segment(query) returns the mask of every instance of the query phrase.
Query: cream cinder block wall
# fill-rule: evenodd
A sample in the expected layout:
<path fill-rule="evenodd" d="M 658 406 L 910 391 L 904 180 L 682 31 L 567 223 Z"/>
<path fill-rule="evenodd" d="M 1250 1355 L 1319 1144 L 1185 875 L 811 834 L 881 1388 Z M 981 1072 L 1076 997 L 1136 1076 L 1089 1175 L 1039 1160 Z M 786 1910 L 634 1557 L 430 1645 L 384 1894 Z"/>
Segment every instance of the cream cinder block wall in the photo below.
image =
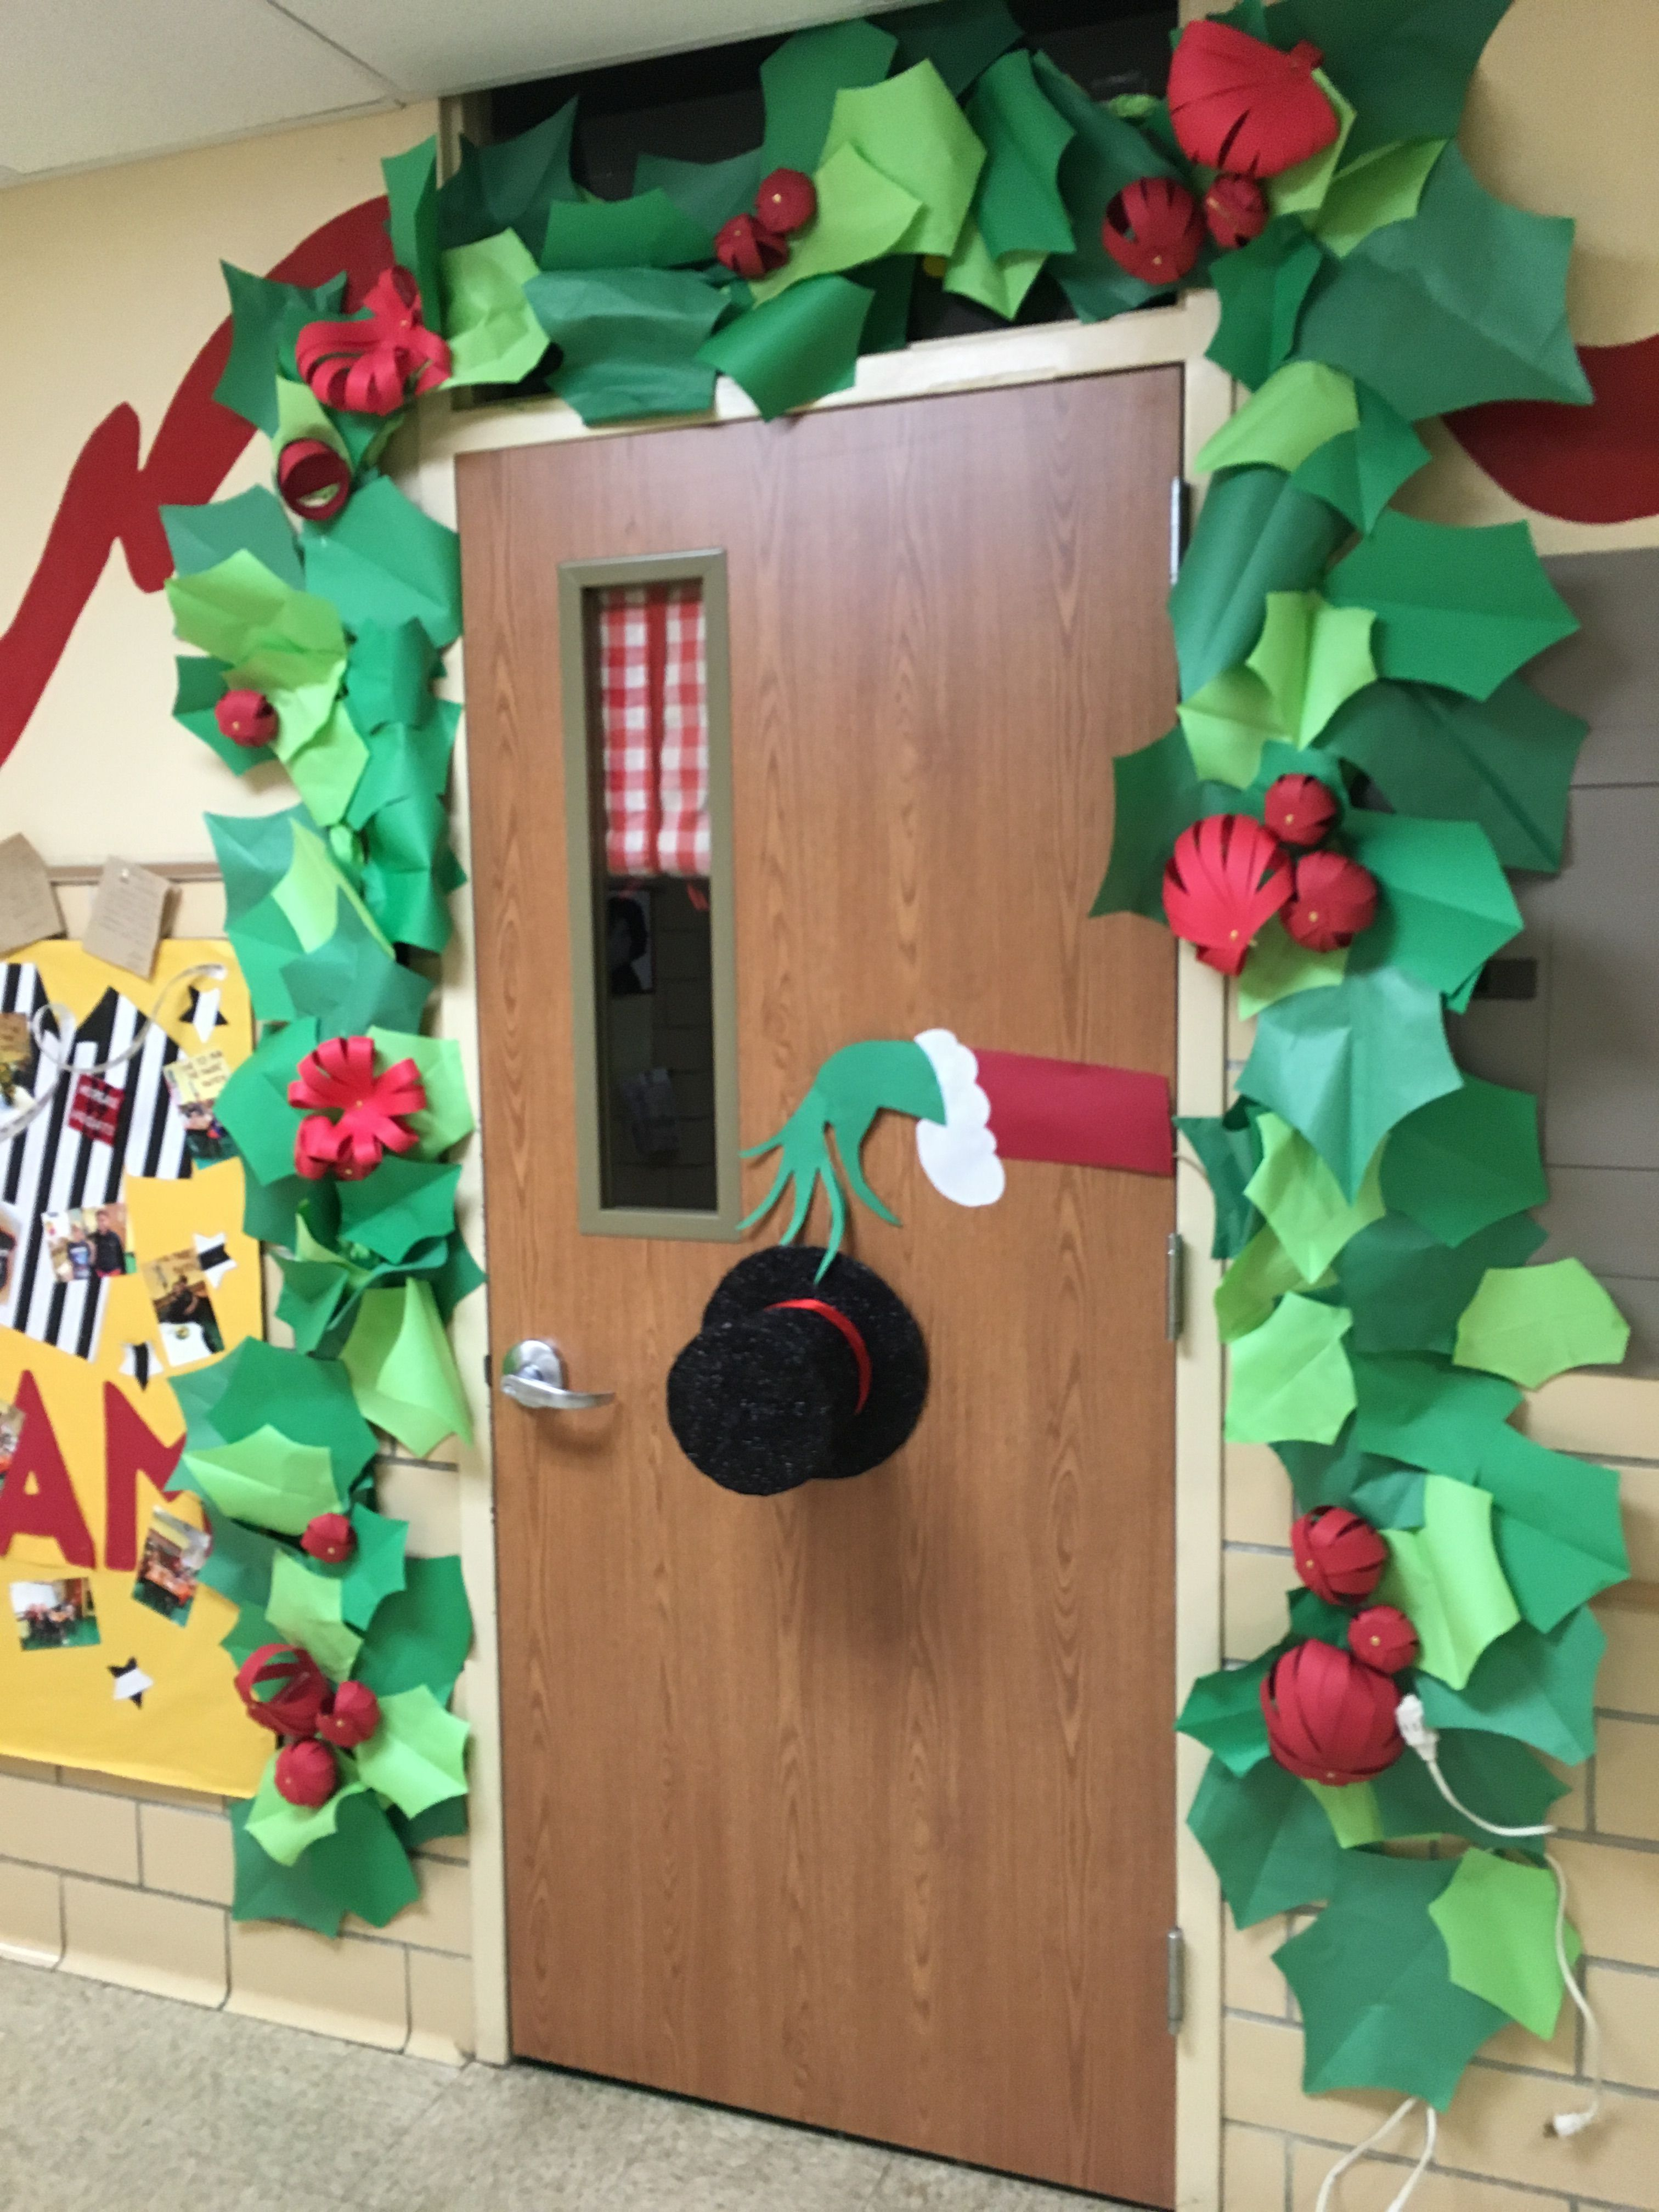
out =
<path fill-rule="evenodd" d="M 147 449 L 183 373 L 226 313 L 220 258 L 263 272 L 321 222 L 381 191 L 379 162 L 435 128 L 435 109 L 419 106 L 0 192 L 0 291 L 11 305 L 11 329 L 33 334 L 0 354 L 6 531 L 0 537 L 0 630 L 9 622 L 33 573 L 71 466 L 94 426 L 123 401 L 138 412 Z M 422 1899 L 382 1932 L 349 1924 L 337 1945 L 297 1929 L 231 1924 L 231 1832 L 220 1800 L 73 1770 L 0 1759 L 0 1955 L 457 2063 L 474 2049 L 471 1881 L 465 1838 L 434 1844 L 419 1859 Z M 137 592 L 115 550 L 17 750 L 0 768 L 0 831 L 23 830 L 52 866 L 100 860 L 112 853 L 155 865 L 212 859 L 202 813 L 291 804 L 287 780 L 274 772 L 239 783 L 170 718 L 173 644 L 165 599 Z M 410 1549 L 427 1554 L 460 1550 L 459 1476 L 452 1466 L 389 1461 L 381 1468 L 381 1504 L 411 1523 Z M 174 933 L 210 935 L 222 927 L 222 893 L 205 882 L 182 890 L 169 922 Z M 223 487 L 230 493 L 269 477 L 266 447 L 256 438 Z M 86 892 L 61 893 L 70 933 L 85 920 Z"/>
<path fill-rule="evenodd" d="M 1474 2063 L 1442 2130 L 1437 2171 L 1412 2201 L 1419 2212 L 1560 2212 L 1580 2206 L 1650 2208 L 1659 2203 L 1659 1382 L 1577 1374 L 1532 1395 L 1522 1419 L 1540 1442 L 1620 1468 L 1634 1581 L 1597 1605 L 1609 1647 L 1599 1685 L 1599 1752 L 1555 1810 L 1586 1954 L 1585 1986 L 1604 2027 L 1608 2095 L 1598 2125 L 1570 2142 L 1546 2138 L 1545 2120 L 1586 2100 L 1586 2051 L 1571 2010 L 1550 2046 L 1511 2028 Z M 1578 221 L 1570 299 L 1573 332 L 1582 344 L 1624 343 L 1659 331 L 1659 238 L 1652 198 L 1653 121 L 1659 99 L 1659 9 L 1651 0 L 1516 0 L 1484 57 L 1471 94 L 1461 143 L 1483 182 L 1515 204 Z M 1304 2096 L 1300 2088 L 1301 2037 L 1290 1995 L 1269 1954 L 1291 1929 L 1280 1921 L 1227 1937 L 1224 1966 L 1223 2212 L 1310 2212 L 1335 2157 L 1376 2127 L 1397 2100 L 1385 2095 Z M 1281 1631 L 1284 1589 L 1294 1581 L 1286 1538 L 1293 1508 L 1285 1472 L 1265 1446 L 1228 1446 L 1224 1463 L 1224 1644 L 1228 1659 L 1249 1658 Z M 1400 501 L 1423 518 L 1465 525 L 1529 520 L 1541 550 L 1562 552 L 1659 544 L 1659 519 L 1592 529 L 1532 516 L 1492 483 L 1437 425 L 1425 433 L 1437 458 Z M 1335 2212 L 1383 2212 L 1405 2176 L 1401 2158 L 1357 2168 L 1339 2186 Z M 1227 1054 L 1235 1073 L 1249 1050 L 1248 1031 L 1235 1024 Z"/>

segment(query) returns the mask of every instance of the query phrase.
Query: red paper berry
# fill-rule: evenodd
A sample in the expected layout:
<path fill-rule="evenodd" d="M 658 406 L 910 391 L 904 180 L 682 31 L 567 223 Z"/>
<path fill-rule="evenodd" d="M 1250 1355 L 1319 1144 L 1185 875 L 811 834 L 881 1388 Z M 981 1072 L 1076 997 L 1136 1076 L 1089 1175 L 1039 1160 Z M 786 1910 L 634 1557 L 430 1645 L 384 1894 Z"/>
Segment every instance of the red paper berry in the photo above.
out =
<path fill-rule="evenodd" d="M 1292 1648 L 1278 1660 L 1260 1688 L 1272 1757 L 1291 1773 L 1331 1787 L 1373 1778 L 1399 1758 L 1404 1748 L 1396 1718 L 1399 1692 L 1389 1677 L 1358 1662 L 1348 1651 L 1314 1639 Z"/>
<path fill-rule="evenodd" d="M 757 197 L 757 215 L 762 226 L 778 236 L 787 236 L 803 228 L 817 212 L 817 196 L 812 179 L 797 169 L 783 167 L 773 171 L 761 182 Z"/>
<path fill-rule="evenodd" d="M 329 1747 L 312 1737 L 284 1746 L 276 1754 L 273 1779 L 277 1791 L 289 1803 L 314 1810 L 328 1802 L 339 1785 L 339 1771 Z"/>
<path fill-rule="evenodd" d="M 1297 1520 L 1291 1533 L 1294 1565 L 1303 1583 L 1326 1603 L 1340 1604 L 1370 1595 L 1389 1559 L 1386 1543 L 1371 1525 L 1347 1508 L 1321 1508 Z"/>
<path fill-rule="evenodd" d="M 752 215 L 741 214 L 730 219 L 720 229 L 715 238 L 715 257 L 735 274 L 752 281 L 781 266 L 789 256 L 787 242 Z"/>
<path fill-rule="evenodd" d="M 1175 50 L 1168 81 L 1168 107 L 1176 139 L 1191 161 L 1255 179 L 1278 174 L 1334 143 L 1340 127 L 1335 111 L 1311 74 L 1322 58 L 1319 50 L 1304 40 L 1286 54 L 1237 28 L 1210 19 L 1188 25 Z"/>
<path fill-rule="evenodd" d="M 1392 1605 L 1378 1604 L 1363 1608 L 1352 1621 L 1348 1633 L 1349 1649 L 1363 1663 L 1390 1676 L 1413 1664 L 1419 1651 L 1419 1641 L 1413 1624 L 1405 1613 Z"/>
<path fill-rule="evenodd" d="M 227 692 L 215 708 L 215 719 L 221 734 L 239 745 L 252 749 L 267 745 L 278 733 L 278 720 L 271 702 L 263 693 L 252 690 L 238 690 Z"/>
<path fill-rule="evenodd" d="M 338 1684 L 328 1705 L 319 1719 L 318 1734 L 327 1742 L 341 1749 L 354 1749 L 371 1738 L 380 1723 L 380 1707 L 375 1692 L 365 1684 L 349 1680 Z"/>
<path fill-rule="evenodd" d="M 419 287 L 410 271 L 396 266 L 381 273 L 363 298 L 368 315 L 361 319 L 319 321 L 304 325 L 295 343 L 295 359 L 300 375 L 325 405 L 351 411 L 388 416 L 408 398 L 434 388 L 448 377 L 452 365 L 450 349 L 441 337 L 423 325 Z"/>
<path fill-rule="evenodd" d="M 1227 814 L 1207 817 L 1181 833 L 1164 874 L 1162 902 L 1173 933 L 1199 946 L 1200 959 L 1225 975 L 1239 975 L 1256 933 L 1291 894 L 1291 871 L 1275 838 L 1250 816 Z"/>
<path fill-rule="evenodd" d="M 1325 953 L 1346 946 L 1375 920 L 1378 890 L 1372 875 L 1355 860 L 1328 849 L 1310 854 L 1296 861 L 1294 894 L 1280 917 L 1290 937 L 1307 949 Z"/>
<path fill-rule="evenodd" d="M 243 1663 L 234 1681 L 251 1718 L 279 1735 L 300 1737 L 313 1735 L 329 1691 L 328 1680 L 309 1653 L 295 1645 L 274 1643 L 256 1649 Z"/>
<path fill-rule="evenodd" d="M 1320 844 L 1335 822 L 1339 811 L 1336 799 L 1326 784 L 1312 775 L 1291 773 L 1277 778 L 1267 791 L 1263 811 L 1266 827 L 1285 843 L 1299 848 Z"/>
<path fill-rule="evenodd" d="M 1202 246 L 1205 234 L 1204 217 L 1197 202 L 1185 187 L 1166 178 L 1153 177 L 1132 182 L 1110 202 L 1102 224 L 1102 245 L 1113 259 L 1129 274 L 1156 288 L 1173 286 L 1194 267 Z"/>
<path fill-rule="evenodd" d="M 331 1512 L 312 1517 L 300 1540 L 301 1549 L 313 1558 L 329 1565 L 340 1565 L 349 1558 L 356 1547 L 356 1536 L 349 1519 L 343 1514 Z"/>
<path fill-rule="evenodd" d="M 317 439 L 299 439 L 284 446 L 277 458 L 276 471 L 278 491 L 290 510 L 303 519 L 313 522 L 329 520 L 345 507 L 353 487 L 350 464 L 330 446 Z"/>
<path fill-rule="evenodd" d="M 1259 185 L 1249 177 L 1224 173 L 1216 177 L 1204 197 L 1204 216 L 1212 239 L 1218 247 L 1231 252 L 1261 234 L 1269 219 L 1269 206 Z"/>

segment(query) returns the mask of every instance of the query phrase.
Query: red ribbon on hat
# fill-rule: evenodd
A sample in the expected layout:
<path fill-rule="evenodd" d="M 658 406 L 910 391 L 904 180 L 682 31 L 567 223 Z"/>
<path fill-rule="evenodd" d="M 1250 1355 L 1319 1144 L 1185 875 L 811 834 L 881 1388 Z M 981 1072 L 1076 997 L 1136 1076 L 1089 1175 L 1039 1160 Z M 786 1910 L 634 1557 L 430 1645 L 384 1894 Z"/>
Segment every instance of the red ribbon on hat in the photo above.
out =
<path fill-rule="evenodd" d="M 778 1302 L 767 1310 L 800 1310 L 816 1314 L 831 1322 L 844 1338 L 853 1352 L 857 1369 L 859 1389 L 855 1413 L 863 1413 L 871 1390 L 872 1370 L 869 1352 L 862 1334 L 848 1316 L 827 1303 L 817 1299 L 803 1298 Z"/>

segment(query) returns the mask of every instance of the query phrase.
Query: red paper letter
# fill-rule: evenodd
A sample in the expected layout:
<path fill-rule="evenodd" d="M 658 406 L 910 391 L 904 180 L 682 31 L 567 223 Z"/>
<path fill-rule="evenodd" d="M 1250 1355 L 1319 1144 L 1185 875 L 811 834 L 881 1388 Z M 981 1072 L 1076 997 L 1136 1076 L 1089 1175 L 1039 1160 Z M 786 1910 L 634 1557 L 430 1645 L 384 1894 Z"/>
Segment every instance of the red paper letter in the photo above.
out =
<path fill-rule="evenodd" d="M 94 1542 L 77 1502 L 56 1437 L 32 1374 L 25 1370 L 20 1378 L 15 1401 L 23 1417 L 19 1443 L 0 1488 L 0 1556 L 3 1556 L 19 1534 L 47 1538 L 57 1543 L 67 1565 L 91 1569 L 95 1564 Z"/>
<path fill-rule="evenodd" d="M 104 1383 L 106 1479 L 105 1565 L 122 1571 L 137 1565 L 137 1480 L 143 1474 L 163 1496 L 171 1495 L 167 1487 L 184 1449 L 185 1437 L 168 1446 L 157 1438 L 113 1382 Z"/>

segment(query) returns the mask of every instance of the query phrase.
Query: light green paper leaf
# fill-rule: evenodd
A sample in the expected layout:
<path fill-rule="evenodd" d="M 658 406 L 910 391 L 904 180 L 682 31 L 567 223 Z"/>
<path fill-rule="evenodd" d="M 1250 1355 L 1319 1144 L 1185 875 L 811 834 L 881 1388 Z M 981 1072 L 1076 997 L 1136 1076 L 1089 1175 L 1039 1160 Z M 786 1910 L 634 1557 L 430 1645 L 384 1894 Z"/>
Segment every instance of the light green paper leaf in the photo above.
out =
<path fill-rule="evenodd" d="M 1358 809 L 1347 817 L 1343 834 L 1356 856 L 1376 879 L 1383 892 L 1376 921 L 1351 948 L 1351 969 L 1394 963 L 1449 1000 L 1460 1002 L 1488 959 L 1521 932 L 1522 918 L 1486 831 L 1474 823 L 1436 821 Z"/>
<path fill-rule="evenodd" d="M 1357 531 L 1370 532 L 1401 485 L 1429 463 L 1430 451 L 1412 426 L 1370 386 L 1358 386 L 1358 428 L 1328 440 L 1297 467 L 1291 481 L 1298 491 L 1318 497 L 1343 514 Z"/>
<path fill-rule="evenodd" d="M 1492 1502 L 1487 1492 L 1431 1473 L 1424 1486 L 1425 1522 L 1421 1530 L 1392 1529 L 1382 1532 L 1391 1556 L 1378 1595 L 1406 1613 L 1416 1628 L 1421 1648 L 1419 1667 L 1454 1688 L 1462 1689 L 1486 1648 L 1515 1626 L 1521 1617 L 1498 1560 L 1492 1534 Z"/>
<path fill-rule="evenodd" d="M 1528 1389 L 1537 1389 L 1554 1376 L 1579 1366 L 1619 1364 L 1625 1357 L 1631 1331 L 1611 1297 L 1579 1260 L 1570 1257 L 1547 1264 L 1488 1270 L 1460 1322 L 1453 1358 L 1455 1364 L 1503 1375 Z"/>
<path fill-rule="evenodd" d="M 1200 450 L 1193 465 L 1195 475 L 1243 465 L 1271 465 L 1291 474 L 1329 439 L 1358 428 L 1361 416 L 1352 378 L 1320 362 L 1297 361 L 1279 368 Z"/>
<path fill-rule="evenodd" d="M 1306 1138 L 1271 1111 L 1261 1115 L 1257 1126 L 1264 1155 L 1245 1192 L 1273 1230 L 1290 1261 L 1309 1283 L 1324 1275 L 1350 1239 L 1386 1212 L 1380 1188 L 1381 1162 L 1386 1139 L 1368 1165 L 1356 1198 L 1348 1201 L 1332 1172 Z"/>
<path fill-rule="evenodd" d="M 1250 1236 L 1224 1274 L 1214 1292 L 1213 1305 L 1221 1342 L 1231 1345 L 1261 1328 L 1272 1314 L 1279 1298 L 1286 1292 L 1304 1292 L 1325 1286 L 1329 1277 L 1313 1281 L 1304 1277 L 1284 1250 L 1272 1228 L 1264 1223 Z"/>
<path fill-rule="evenodd" d="M 1336 1787 L 1304 1779 L 1304 1785 L 1316 1798 L 1327 1817 L 1340 1847 L 1349 1850 L 1382 1840 L 1385 1833 L 1374 1787 L 1365 1781 Z"/>
<path fill-rule="evenodd" d="M 1554 1942 L 1559 1902 L 1556 1877 L 1547 1869 L 1525 1866 L 1478 1848 L 1459 1857 L 1452 1880 L 1427 1908 L 1446 1945 L 1452 1981 L 1498 2008 L 1543 2041 L 1553 2039 L 1565 1993 Z M 1565 1931 L 1569 1960 L 1576 1960 L 1582 1947 L 1570 1923 Z"/>
<path fill-rule="evenodd" d="M 307 1650 L 329 1675 L 338 1681 L 350 1674 L 363 1638 L 345 1624 L 343 1614 L 343 1583 L 313 1571 L 303 1559 L 289 1551 L 279 1550 L 273 1559 L 270 1596 L 264 1608 L 269 1620 L 282 1637 Z"/>
<path fill-rule="evenodd" d="M 1258 775 L 1263 747 L 1271 741 L 1285 741 L 1287 734 L 1268 689 L 1251 667 L 1239 666 L 1220 672 L 1176 710 L 1197 777 L 1247 790 Z"/>
<path fill-rule="evenodd" d="M 1013 252 L 997 260 L 992 257 L 971 212 L 964 224 L 942 281 L 944 290 L 974 301 L 1012 321 L 1047 259 L 1045 252 Z"/>
<path fill-rule="evenodd" d="M 441 257 L 448 306 L 448 337 L 452 355 L 451 385 L 488 383 L 515 384 L 530 374 L 547 350 L 548 337 L 525 295 L 524 286 L 538 274 L 536 260 L 514 231 L 506 228 L 493 237 L 450 249 Z"/>
<path fill-rule="evenodd" d="M 1352 1317 L 1345 1309 L 1325 1304 L 1293 1292 L 1283 1297 L 1267 1322 L 1232 1345 L 1225 1434 L 1229 1441 L 1271 1443 L 1282 1438 L 1333 1443 L 1356 1404 L 1353 1379 L 1343 1344 Z"/>
<path fill-rule="evenodd" d="M 1269 593 L 1266 596 L 1264 627 L 1246 665 L 1262 682 L 1271 697 L 1284 734 L 1301 750 L 1315 741 L 1340 706 L 1377 677 L 1370 647 L 1372 623 L 1365 609 L 1333 607 L 1315 591 Z"/>
<path fill-rule="evenodd" d="M 1296 943 L 1274 915 L 1259 932 L 1237 985 L 1239 1019 L 1251 1021 L 1266 1007 L 1304 990 L 1334 988 L 1342 981 L 1348 964 L 1349 948 L 1344 946 L 1329 952 L 1316 952 Z"/>
<path fill-rule="evenodd" d="M 843 88 L 837 93 L 823 154 L 825 164 L 842 146 L 851 146 L 867 162 L 918 204 L 918 212 L 895 246 L 909 252 L 949 256 L 954 248 L 988 155 L 985 148 L 933 64 L 925 59 L 897 76 L 869 86 Z"/>
<path fill-rule="evenodd" d="M 842 143 L 829 155 L 817 174 L 817 210 L 811 220 L 790 240 L 788 259 L 772 274 L 752 282 L 750 289 L 756 305 L 763 305 L 800 282 L 815 276 L 840 272 L 878 259 L 895 250 L 921 213 L 921 200 L 887 178 L 850 143 Z"/>
<path fill-rule="evenodd" d="M 415 1061 L 426 1092 L 426 1106 L 406 1118 L 418 1139 L 411 1158 L 419 1161 L 436 1161 L 473 1131 L 475 1124 L 457 1042 L 376 1027 L 369 1030 L 376 1048 L 376 1066 L 383 1067 L 408 1057 Z"/>
<path fill-rule="evenodd" d="M 367 1420 L 389 1431 L 413 1456 L 426 1457 L 451 1434 L 471 1441 L 471 1419 L 450 1345 L 428 1282 L 410 1278 L 398 1287 L 366 1290 L 340 1358 L 349 1376 L 358 1407 Z"/>
<path fill-rule="evenodd" d="M 295 1442 L 267 1422 L 236 1441 L 185 1451 L 181 1464 L 192 1483 L 214 1507 L 234 1518 L 287 1534 L 298 1535 L 316 1515 L 339 1510 L 343 1498 L 336 1484 L 330 1451 L 322 1446 Z"/>
<path fill-rule="evenodd" d="M 276 1790 L 274 1753 L 264 1771 L 246 1815 L 246 1831 L 278 1865 L 292 1866 L 311 1844 L 334 1833 L 343 1804 L 364 1788 L 361 1781 L 346 1781 L 322 1806 L 313 1808 L 292 1804 Z"/>
<path fill-rule="evenodd" d="M 470 1731 L 466 1723 L 445 1708 L 424 1685 L 380 1698 L 380 1726 L 356 1754 L 358 1771 L 366 1784 L 394 1803 L 406 1817 L 414 1818 L 436 1803 L 466 1794 L 465 1753 Z"/>
<path fill-rule="evenodd" d="M 1416 215 L 1425 186 L 1448 141 L 1440 137 L 1389 143 L 1358 157 L 1333 179 L 1311 228 L 1329 252 L 1343 258 L 1372 232 L 1391 223 L 1407 221 Z"/>
<path fill-rule="evenodd" d="M 1328 99 L 1339 118 L 1339 134 L 1332 143 L 1303 161 L 1267 179 L 1266 189 L 1268 204 L 1274 218 L 1298 214 L 1316 230 L 1315 219 L 1323 204 L 1355 124 L 1355 111 L 1322 70 L 1314 70 L 1313 78 Z"/>

